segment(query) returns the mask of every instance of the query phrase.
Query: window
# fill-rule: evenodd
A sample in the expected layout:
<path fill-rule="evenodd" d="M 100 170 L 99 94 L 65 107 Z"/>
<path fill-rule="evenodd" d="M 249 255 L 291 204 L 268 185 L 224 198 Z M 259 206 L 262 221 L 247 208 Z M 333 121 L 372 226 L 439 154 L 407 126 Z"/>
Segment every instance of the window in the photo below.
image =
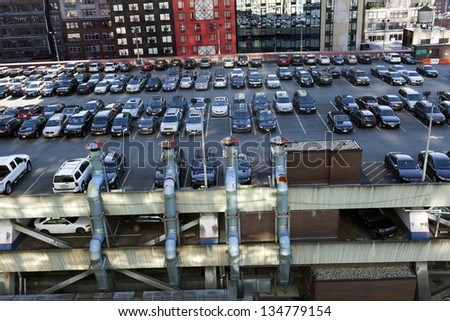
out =
<path fill-rule="evenodd" d="M 99 40 L 100 38 L 98 33 L 85 33 L 84 36 L 84 40 Z"/>
<path fill-rule="evenodd" d="M 124 23 L 125 21 L 125 20 L 124 16 L 116 16 L 114 17 L 115 23 Z"/>
<path fill-rule="evenodd" d="M 231 33 L 227 33 L 225 34 L 225 38 L 227 41 L 231 41 L 232 37 Z"/>
<path fill-rule="evenodd" d="M 230 0 L 224 0 L 224 5 L 227 7 L 231 6 L 230 5 Z"/>
<path fill-rule="evenodd" d="M 96 10 L 94 9 L 81 9 L 81 16 L 83 17 L 96 16 L 97 14 Z"/>
<path fill-rule="evenodd" d="M 144 3 L 143 6 L 144 10 L 153 10 L 154 8 L 153 3 Z"/>
<path fill-rule="evenodd" d="M 194 0 L 190 0 L 189 3 L 189 7 L 191 8 L 195 8 L 195 1 Z"/>
<path fill-rule="evenodd" d="M 196 46 L 192 46 L 192 51 L 195 53 L 199 52 L 198 51 L 198 47 Z"/>
<path fill-rule="evenodd" d="M 168 2 L 160 2 L 159 5 L 159 9 L 169 9 L 169 5 Z"/>
<path fill-rule="evenodd" d="M 162 36 L 162 42 L 165 43 L 172 43 L 172 36 Z"/>
<path fill-rule="evenodd" d="M 127 45 L 128 43 L 127 38 L 118 38 L 117 41 L 118 45 Z"/>
<path fill-rule="evenodd" d="M 147 37 L 147 43 L 155 43 L 157 42 L 157 38 L 153 36 L 151 37 Z"/>
<path fill-rule="evenodd" d="M 181 35 L 180 38 L 180 42 L 183 42 L 181 43 L 186 42 L 187 38 L 185 35 Z"/>
<path fill-rule="evenodd" d="M 148 14 L 144 16 L 145 21 L 155 21 L 154 14 Z"/>
<path fill-rule="evenodd" d="M 227 52 L 231 52 L 232 50 L 232 45 L 230 44 L 226 44 L 225 47 L 225 51 Z"/>
<path fill-rule="evenodd" d="M 68 46 L 68 49 L 69 53 L 81 53 L 82 51 L 82 50 L 81 46 Z"/>
<path fill-rule="evenodd" d="M 214 11 L 214 19 L 218 19 L 220 16 L 219 11 Z"/>
<path fill-rule="evenodd" d="M 227 29 L 231 29 L 231 22 L 225 22 L 224 24 L 224 28 Z"/>
<path fill-rule="evenodd" d="M 185 13 L 178 13 L 178 19 L 181 21 L 185 20 Z"/>
<path fill-rule="evenodd" d="M 209 26 L 210 26 L 210 30 L 216 30 L 217 28 L 217 24 L 215 23 L 210 23 Z"/>
<path fill-rule="evenodd" d="M 230 19 L 231 17 L 231 12 L 229 10 L 225 10 L 224 13 L 224 18 L 226 19 Z"/>
<path fill-rule="evenodd" d="M 116 28 L 116 34 L 126 34 L 126 28 L 124 27 L 120 27 Z"/>
<path fill-rule="evenodd" d="M 201 29 L 201 24 L 199 23 L 195 23 L 194 26 L 194 30 L 196 31 L 200 31 Z"/>
<path fill-rule="evenodd" d="M 94 28 L 95 26 L 94 27 L 94 22 L 92 21 L 83 21 L 82 23 L 82 27 L 85 28 Z"/>
<path fill-rule="evenodd" d="M 146 32 L 149 33 L 155 33 L 156 31 L 156 27 L 153 25 L 149 25 L 151 26 L 146 26 Z"/>
<path fill-rule="evenodd" d="M 129 18 L 130 18 L 130 22 L 140 22 L 140 16 L 138 15 L 130 15 Z"/>
<path fill-rule="evenodd" d="M 148 51 L 148 53 L 152 55 L 153 53 L 153 55 L 158 54 L 158 48 L 149 48 Z"/>
<path fill-rule="evenodd" d="M 167 54 L 172 54 L 173 52 L 173 47 L 163 47 L 164 53 Z"/>
<path fill-rule="evenodd" d="M 161 31 L 166 32 L 171 32 L 171 25 L 162 25 L 161 27 Z"/>
<path fill-rule="evenodd" d="M 123 11 L 123 5 L 121 4 L 115 4 L 117 5 L 113 5 L 113 11 L 117 12 L 122 11 Z"/>
<path fill-rule="evenodd" d="M 103 51 L 115 51 L 115 45 L 111 44 L 107 44 L 103 45 Z"/>
<path fill-rule="evenodd" d="M 68 41 L 80 41 L 81 39 L 80 33 L 71 33 L 73 34 L 69 34 L 67 35 Z"/>
<path fill-rule="evenodd" d="M 184 9 L 184 1 L 178 1 L 178 9 Z"/>
<path fill-rule="evenodd" d="M 187 53 L 187 47 L 186 46 L 182 46 L 181 48 L 181 52 L 183 53 Z"/>
<path fill-rule="evenodd" d="M 129 10 L 130 11 L 138 11 L 139 9 L 138 3 L 131 3 L 133 4 L 128 4 Z"/>
<path fill-rule="evenodd" d="M 66 28 L 69 29 L 77 29 L 79 28 L 78 23 L 79 22 L 67 22 L 66 24 Z"/>
<path fill-rule="evenodd" d="M 141 37 L 137 37 L 132 39 L 132 43 L 135 44 L 137 43 L 141 45 L 142 43 L 142 39 Z"/>
<path fill-rule="evenodd" d="M 196 17 L 194 12 L 191 12 L 190 15 L 190 20 L 196 20 Z"/>
<path fill-rule="evenodd" d="M 197 42 L 201 42 L 202 40 L 202 39 L 201 35 L 197 34 L 195 36 L 195 41 Z"/>
<path fill-rule="evenodd" d="M 127 49 L 120 49 L 119 52 L 119 56 L 129 56 L 129 50 Z"/>
<path fill-rule="evenodd" d="M 165 14 L 160 14 L 160 20 L 163 21 L 169 21 L 171 20 L 170 15 L 169 13 L 163 13 Z"/>
<path fill-rule="evenodd" d="M 138 48 L 136 49 L 137 48 L 133 49 L 133 53 L 137 56 L 139 53 L 139 55 L 143 55 L 143 53 L 144 53 L 142 48 Z"/>
<path fill-rule="evenodd" d="M 86 52 L 100 52 L 100 45 L 85 45 L 84 47 Z"/>
<path fill-rule="evenodd" d="M 186 25 L 184 24 L 180 24 L 179 27 L 180 31 L 186 31 Z"/>
<path fill-rule="evenodd" d="M 133 28 L 132 26 L 130 30 L 132 34 L 133 32 L 133 34 L 136 33 L 138 34 L 141 33 L 141 27 L 139 26 L 134 26 Z"/>

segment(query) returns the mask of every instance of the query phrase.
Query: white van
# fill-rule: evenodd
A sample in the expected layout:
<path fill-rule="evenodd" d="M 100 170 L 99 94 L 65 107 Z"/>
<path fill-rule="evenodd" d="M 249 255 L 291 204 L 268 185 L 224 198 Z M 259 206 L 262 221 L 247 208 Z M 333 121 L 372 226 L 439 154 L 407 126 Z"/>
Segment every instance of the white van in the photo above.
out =
<path fill-rule="evenodd" d="M 401 88 L 398 90 L 399 98 L 402 100 L 404 108 L 410 111 L 414 111 L 414 105 L 419 101 L 423 99 L 424 99 L 422 94 L 417 91 L 413 89 L 408 87 L 403 87 L 405 88 Z"/>

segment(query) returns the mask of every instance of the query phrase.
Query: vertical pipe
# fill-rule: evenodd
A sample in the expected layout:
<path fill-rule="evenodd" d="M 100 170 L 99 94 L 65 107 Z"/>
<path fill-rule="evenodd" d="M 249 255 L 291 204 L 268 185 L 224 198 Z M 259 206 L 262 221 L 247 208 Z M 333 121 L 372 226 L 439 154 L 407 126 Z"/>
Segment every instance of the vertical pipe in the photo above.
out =
<path fill-rule="evenodd" d="M 94 270 L 99 290 L 109 290 L 111 286 L 104 264 L 104 256 L 102 252 L 102 244 L 105 239 L 105 232 L 102 214 L 103 213 L 101 201 L 100 190 L 103 183 L 107 181 L 104 172 L 102 158 L 102 144 L 97 142 L 93 142 L 85 146 L 90 152 L 89 158 L 91 165 L 92 178 L 89 184 L 87 194 L 93 229 L 93 236 L 90 242 L 89 251 L 89 255 L 92 269 Z"/>

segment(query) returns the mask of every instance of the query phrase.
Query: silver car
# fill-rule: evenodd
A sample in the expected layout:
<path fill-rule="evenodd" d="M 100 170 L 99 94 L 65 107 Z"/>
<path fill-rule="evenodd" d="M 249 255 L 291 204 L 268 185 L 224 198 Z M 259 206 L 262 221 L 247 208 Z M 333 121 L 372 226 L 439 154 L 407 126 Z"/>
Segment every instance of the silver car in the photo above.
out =
<path fill-rule="evenodd" d="M 292 113 L 293 111 L 293 106 L 288 94 L 286 91 L 276 91 L 276 92 L 273 99 L 273 106 L 274 110 L 278 113 L 283 112 L 288 113 Z"/>
<path fill-rule="evenodd" d="M 125 102 L 122 113 L 128 113 L 130 114 L 132 118 L 136 119 L 140 117 L 140 116 L 144 110 L 144 105 L 142 99 L 138 98 L 132 98 Z"/>
<path fill-rule="evenodd" d="M 227 116 L 228 114 L 229 106 L 229 102 L 227 97 L 215 97 L 211 105 L 211 112 L 212 116 L 218 117 L 223 116 Z"/>
<path fill-rule="evenodd" d="M 185 126 L 186 134 L 188 135 L 192 135 L 201 134 L 203 130 L 204 126 L 204 120 L 202 116 L 201 111 L 194 109 L 196 108 L 191 108 L 189 112 L 189 114 L 186 120 Z"/>
<path fill-rule="evenodd" d="M 66 114 L 62 113 L 58 113 L 51 116 L 51 117 L 47 122 L 42 132 L 42 135 L 47 138 L 56 137 L 61 137 L 64 132 L 64 130 L 68 123 L 68 119 L 69 119 Z"/>
<path fill-rule="evenodd" d="M 422 85 L 424 81 L 424 79 L 417 71 L 407 70 L 402 70 L 404 71 L 400 72 L 401 76 L 406 80 L 407 84 L 414 85 Z"/>
<path fill-rule="evenodd" d="M 279 88 L 280 86 L 280 81 L 277 75 L 275 74 L 268 74 L 266 78 L 266 86 L 269 88 Z"/>

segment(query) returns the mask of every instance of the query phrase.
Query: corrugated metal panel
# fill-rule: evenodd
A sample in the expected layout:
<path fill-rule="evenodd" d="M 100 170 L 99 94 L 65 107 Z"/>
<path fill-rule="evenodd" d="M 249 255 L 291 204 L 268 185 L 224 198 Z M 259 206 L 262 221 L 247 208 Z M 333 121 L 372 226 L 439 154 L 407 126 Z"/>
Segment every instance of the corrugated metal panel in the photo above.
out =
<path fill-rule="evenodd" d="M 416 207 L 449 205 L 450 184 L 406 184 L 402 185 L 392 184 L 393 185 L 351 186 L 315 186 L 289 187 L 289 204 L 290 210 L 310 210 L 371 207 Z M 11 197 L 2 197 L 0 207 L 0 219 L 48 217 L 53 216 L 89 216 L 89 208 L 86 195 L 82 194 L 72 195 L 50 195 Z M 164 210 L 163 192 L 159 191 L 146 192 L 102 193 L 103 202 L 106 212 L 111 215 L 162 214 Z M 201 213 L 222 212 L 226 211 L 226 197 L 224 188 L 219 188 L 208 190 L 179 190 L 176 196 L 178 213 Z M 250 188 L 238 190 L 239 211 L 272 211 L 276 204 L 276 190 L 272 188 Z"/>
<path fill-rule="evenodd" d="M 326 242 L 296 243 L 292 244 L 292 265 L 362 263 L 407 262 L 450 261 L 450 240 L 427 240 L 429 241 L 381 242 Z M 0 252 L 0 272 L 35 272 L 69 270 L 87 270 L 89 266 L 88 249 L 71 250 L 4 252 Z M 111 268 L 116 269 L 164 268 L 164 247 L 153 247 L 151 248 L 136 248 L 108 249 L 104 250 Z M 180 267 L 228 266 L 227 247 L 224 243 L 220 245 L 196 246 L 179 246 Z M 241 245 L 241 266 L 278 266 L 278 245 L 274 243 Z"/>

